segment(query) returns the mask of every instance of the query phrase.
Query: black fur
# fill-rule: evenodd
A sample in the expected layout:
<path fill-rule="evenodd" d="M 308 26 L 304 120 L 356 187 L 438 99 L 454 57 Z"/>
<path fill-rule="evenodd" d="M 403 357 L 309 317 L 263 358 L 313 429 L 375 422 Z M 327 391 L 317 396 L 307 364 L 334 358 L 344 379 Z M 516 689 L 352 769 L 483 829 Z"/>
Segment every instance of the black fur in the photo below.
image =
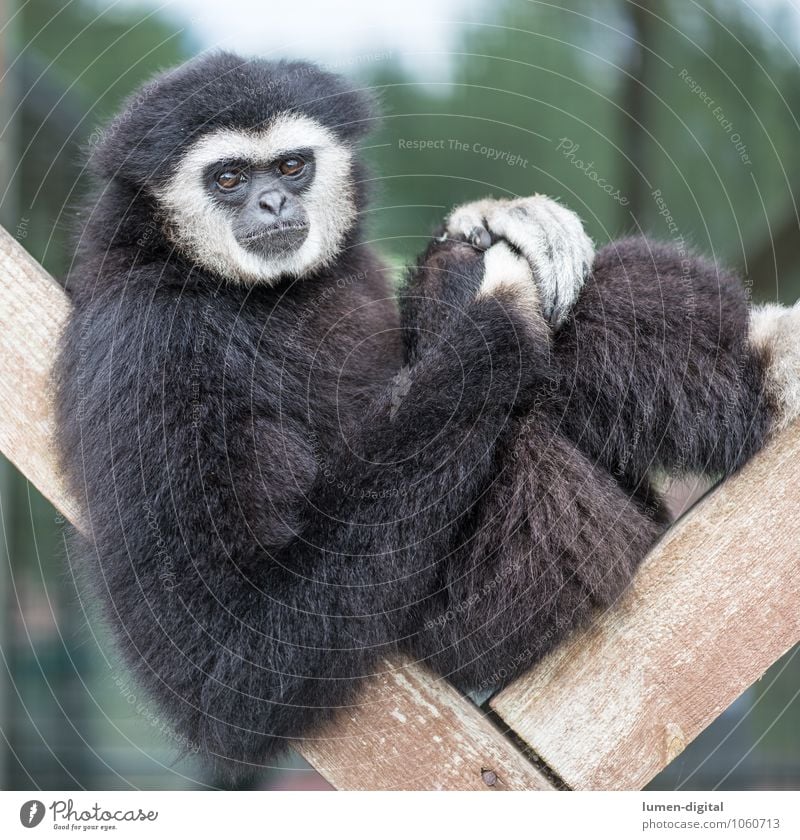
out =
<path fill-rule="evenodd" d="M 275 64 L 224 55 L 205 59 L 157 80 L 113 123 L 92 162 L 102 184 L 84 226 L 78 260 L 67 284 L 74 304 L 57 365 L 59 450 L 70 488 L 85 509 L 85 536 L 77 538 L 79 556 L 124 656 L 183 738 L 234 772 L 250 769 L 354 702 L 361 677 L 381 670 L 381 656 L 399 648 L 425 660 L 464 688 L 496 688 L 527 667 L 596 608 L 612 604 L 664 524 L 647 478 L 654 467 L 729 473 L 760 445 L 770 425 L 770 408 L 759 401 L 764 363 L 748 349 L 746 312 L 739 284 L 701 260 L 692 261 L 688 281 L 671 249 L 637 239 L 614 244 L 603 250 L 572 318 L 555 336 L 506 292 L 476 301 L 484 257 L 462 242 L 433 242 L 401 295 L 402 326 L 384 269 L 353 228 L 337 264 L 298 280 L 246 288 L 226 284 L 170 246 L 151 193 L 190 143 L 212 126 L 257 127 L 279 110 L 295 107 L 350 138 L 371 118 L 371 103 L 340 80 L 302 64 Z"/>
<path fill-rule="evenodd" d="M 491 476 L 442 558 L 439 589 L 427 599 L 410 642 L 413 651 L 463 688 L 497 689 L 537 661 L 571 629 L 587 621 L 594 610 L 612 605 L 667 522 L 666 508 L 649 481 L 654 471 L 727 476 L 762 446 L 774 422 L 775 409 L 764 397 L 765 358 L 748 345 L 748 310 L 743 286 L 733 276 L 699 257 L 685 262 L 672 247 L 638 238 L 617 241 L 602 249 L 569 321 L 553 336 L 547 388 L 521 395 L 494 451 Z M 406 316 L 424 329 L 406 329 L 412 355 L 463 301 L 461 287 L 421 275 L 424 296 L 412 286 L 403 304 Z M 423 318 L 418 305 L 429 296 L 445 299 Z"/>

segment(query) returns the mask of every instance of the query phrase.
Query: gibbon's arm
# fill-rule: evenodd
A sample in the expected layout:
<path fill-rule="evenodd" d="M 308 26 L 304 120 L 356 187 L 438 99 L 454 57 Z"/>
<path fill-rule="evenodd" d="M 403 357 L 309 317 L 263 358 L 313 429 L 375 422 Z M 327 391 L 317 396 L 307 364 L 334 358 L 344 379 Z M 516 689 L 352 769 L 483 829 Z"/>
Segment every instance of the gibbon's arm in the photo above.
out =
<path fill-rule="evenodd" d="M 359 431 L 323 457 L 295 538 L 281 548 L 262 545 L 239 507 L 262 494 L 257 468 L 245 468 L 250 445 L 286 463 L 287 493 L 295 494 L 291 468 L 304 441 L 290 416 L 270 420 L 268 406 L 252 402 L 259 386 L 248 365 L 247 335 L 236 337 L 238 309 L 226 310 L 224 303 L 143 292 L 134 279 L 77 310 L 65 335 L 58 406 L 64 462 L 76 496 L 86 502 L 93 584 L 118 643 L 146 690 L 155 696 L 181 739 L 235 772 L 261 762 L 353 701 L 358 679 L 374 670 L 377 657 L 399 644 L 423 600 L 437 585 L 440 559 L 492 473 L 494 447 L 506 428 L 519 393 L 534 394 L 547 376 L 549 337 L 527 264 L 501 243 L 482 256 L 463 244 L 448 242 L 432 246 L 419 272 L 448 272 L 462 287 L 475 289 L 475 299 L 448 325 L 441 344 L 402 373 L 365 415 Z"/>
<path fill-rule="evenodd" d="M 611 243 L 597 254 L 590 277 L 586 277 L 594 255 L 577 216 L 543 195 L 516 199 L 487 199 L 456 208 L 447 219 L 447 232 L 478 242 L 508 241 L 530 262 L 555 329 L 554 350 L 559 376 L 552 389 L 561 395 L 560 430 L 634 492 L 646 489 L 648 471 L 656 470 L 724 476 L 739 467 L 760 447 L 771 430 L 795 417 L 800 410 L 800 344 L 795 337 L 800 326 L 800 308 L 762 307 L 749 311 L 743 286 L 734 276 L 710 262 L 678 250 L 677 246 L 633 238 Z"/>
<path fill-rule="evenodd" d="M 560 427 L 581 449 L 631 487 L 636 487 L 656 467 L 675 473 L 704 473 L 721 478 L 739 467 L 762 446 L 771 430 L 797 413 L 797 400 L 792 404 L 792 386 L 800 377 L 797 331 L 800 313 L 775 307 L 749 310 L 744 288 L 737 277 L 704 259 L 683 254 L 673 246 L 636 238 L 611 243 L 598 252 L 594 267 L 567 323 L 554 337 L 555 358 L 560 374 Z"/>

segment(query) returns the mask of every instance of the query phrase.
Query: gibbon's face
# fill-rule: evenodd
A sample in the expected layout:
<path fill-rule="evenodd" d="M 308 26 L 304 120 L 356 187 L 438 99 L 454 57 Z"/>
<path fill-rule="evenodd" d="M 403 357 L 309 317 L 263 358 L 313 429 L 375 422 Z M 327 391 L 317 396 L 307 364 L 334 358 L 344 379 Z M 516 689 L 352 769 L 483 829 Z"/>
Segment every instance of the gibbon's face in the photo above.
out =
<path fill-rule="evenodd" d="M 187 150 L 165 188 L 156 195 L 168 214 L 170 235 L 178 248 L 207 268 L 234 282 L 271 282 L 282 276 L 300 276 L 331 261 L 340 251 L 344 237 L 355 221 L 356 210 L 351 170 L 352 151 L 328 129 L 311 118 L 296 114 L 283 114 L 263 129 L 248 131 L 221 129 L 206 134 Z"/>

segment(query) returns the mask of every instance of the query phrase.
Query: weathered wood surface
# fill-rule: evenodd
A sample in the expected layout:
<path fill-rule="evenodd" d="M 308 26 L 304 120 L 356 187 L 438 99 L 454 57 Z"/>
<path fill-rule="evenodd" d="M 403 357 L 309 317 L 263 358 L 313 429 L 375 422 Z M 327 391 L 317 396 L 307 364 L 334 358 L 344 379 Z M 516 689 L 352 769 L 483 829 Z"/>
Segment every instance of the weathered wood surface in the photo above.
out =
<path fill-rule="evenodd" d="M 68 311 L 66 298 L 62 290 L 5 230 L 0 228 L 0 375 L 0 450 L 73 522 L 77 511 L 65 492 L 55 466 L 52 432 L 51 401 L 52 391 L 49 373 L 61 328 Z"/>
<path fill-rule="evenodd" d="M 341 716 L 324 739 L 302 743 L 298 750 L 327 779 L 338 788 L 373 790 L 552 790 L 550 783 L 482 713 L 451 686 L 428 671 L 399 659 L 384 662 L 387 670 L 382 676 L 370 681 L 362 694 L 359 710 L 351 716 Z"/>
<path fill-rule="evenodd" d="M 387 662 L 387 674 L 367 684 L 355 719 L 346 719 L 325 738 L 296 745 L 299 752 L 336 787 L 346 789 L 544 789 L 550 787 L 544 777 L 466 698 L 422 668 Z M 0 227 L 0 316 L 3 328 L 0 332 L 0 450 L 73 522 L 77 510 L 65 492 L 54 465 L 49 372 L 61 327 L 68 313 L 68 301 L 62 290 L 5 230 Z"/>
<path fill-rule="evenodd" d="M 495 698 L 492 705 L 509 729 L 525 740 L 557 776 L 575 788 L 639 788 L 647 782 L 789 647 L 800 639 L 800 520 L 796 515 L 799 499 L 800 430 L 795 427 L 683 519 L 652 554 L 621 605 L 558 650 L 533 671 Z M 300 752 L 338 789 L 547 789 L 548 780 L 489 719 L 451 687 L 419 667 L 398 662 L 387 664 L 387 673 L 366 685 L 359 709 L 351 718 L 341 718 L 323 737 L 297 745 Z M 49 368 L 68 306 L 64 293 L 4 230 L 0 230 L 0 448 L 67 517 L 75 521 L 76 510 L 64 490 L 53 461 Z"/>
<path fill-rule="evenodd" d="M 570 787 L 584 789 L 639 789 L 676 756 L 800 637 L 800 427 L 796 425 L 763 451 L 738 474 L 714 491 L 673 527 L 653 551 L 618 607 L 604 615 L 591 629 L 563 645 L 536 668 L 493 699 L 491 706 Z"/>

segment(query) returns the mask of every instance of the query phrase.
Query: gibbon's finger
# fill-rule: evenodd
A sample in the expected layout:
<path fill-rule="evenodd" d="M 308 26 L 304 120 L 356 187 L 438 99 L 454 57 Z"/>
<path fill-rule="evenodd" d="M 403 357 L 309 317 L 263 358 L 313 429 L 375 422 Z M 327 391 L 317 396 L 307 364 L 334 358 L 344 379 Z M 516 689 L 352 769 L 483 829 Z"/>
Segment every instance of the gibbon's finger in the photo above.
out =
<path fill-rule="evenodd" d="M 468 241 L 476 250 L 483 251 L 488 250 L 496 240 L 491 235 L 483 226 L 477 226 L 471 232 Z M 432 238 L 439 242 L 444 242 L 451 238 L 458 241 L 463 237 L 459 236 L 450 236 L 444 224 L 440 224 L 433 231 Z"/>
<path fill-rule="evenodd" d="M 486 250 L 493 242 L 486 223 L 487 214 L 494 208 L 507 203 L 508 199 L 489 199 L 480 200 L 459 206 L 453 209 L 446 220 L 447 231 L 450 236 L 464 239 L 480 250 Z"/>
<path fill-rule="evenodd" d="M 489 231 L 481 225 L 473 229 L 471 234 L 470 241 L 474 248 L 478 250 L 485 251 L 492 247 L 493 239 Z"/>

